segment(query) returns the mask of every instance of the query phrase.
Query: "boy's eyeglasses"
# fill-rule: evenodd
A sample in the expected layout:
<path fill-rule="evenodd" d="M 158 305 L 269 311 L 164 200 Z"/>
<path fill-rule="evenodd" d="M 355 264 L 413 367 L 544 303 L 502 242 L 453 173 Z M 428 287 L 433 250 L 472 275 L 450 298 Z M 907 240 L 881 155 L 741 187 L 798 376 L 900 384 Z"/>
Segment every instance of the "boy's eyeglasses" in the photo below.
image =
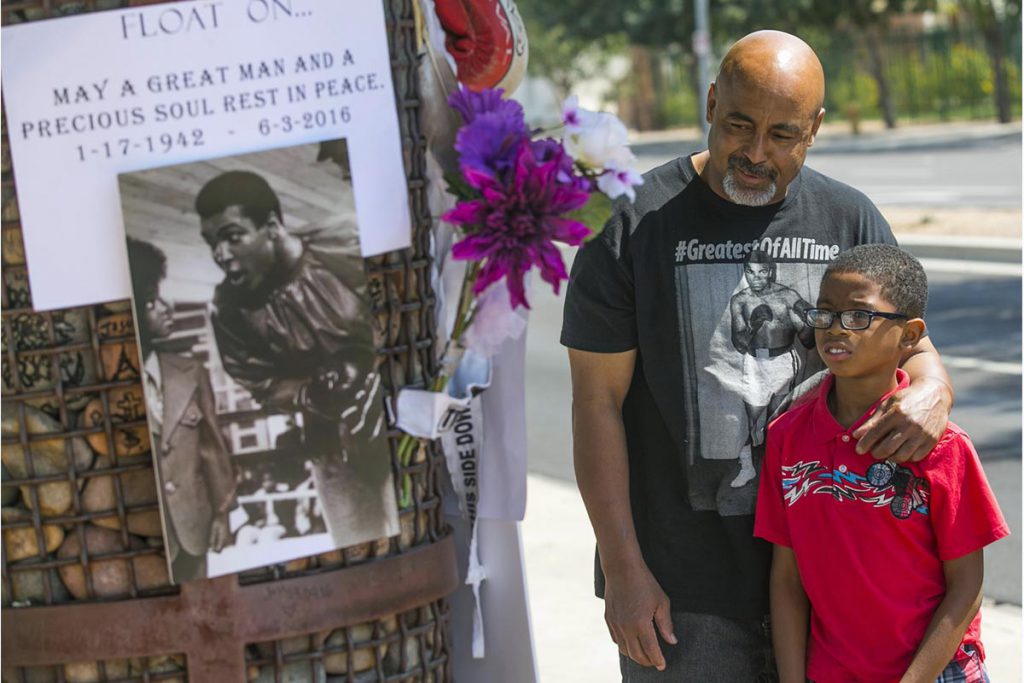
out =
<path fill-rule="evenodd" d="M 837 316 L 842 328 L 851 331 L 862 330 L 869 327 L 875 317 L 879 317 L 893 320 L 910 318 L 906 314 L 874 311 L 863 309 L 852 309 L 841 311 L 834 311 L 818 308 L 810 308 L 805 311 L 805 320 L 810 327 L 818 329 L 830 329 Z"/>

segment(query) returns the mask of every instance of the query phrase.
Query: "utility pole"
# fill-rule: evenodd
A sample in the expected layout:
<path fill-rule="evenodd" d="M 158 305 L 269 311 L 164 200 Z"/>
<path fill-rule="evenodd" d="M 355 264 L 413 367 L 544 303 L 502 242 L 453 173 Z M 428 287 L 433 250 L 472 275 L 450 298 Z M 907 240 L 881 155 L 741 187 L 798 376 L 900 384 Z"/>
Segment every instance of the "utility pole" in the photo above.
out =
<path fill-rule="evenodd" d="M 706 120 L 707 100 L 707 94 L 710 81 L 709 75 L 710 69 L 709 60 L 711 49 L 708 0 L 694 0 L 695 29 L 692 38 L 693 52 L 697 59 L 699 110 L 698 118 L 704 135 L 708 134 L 708 124 Z"/>

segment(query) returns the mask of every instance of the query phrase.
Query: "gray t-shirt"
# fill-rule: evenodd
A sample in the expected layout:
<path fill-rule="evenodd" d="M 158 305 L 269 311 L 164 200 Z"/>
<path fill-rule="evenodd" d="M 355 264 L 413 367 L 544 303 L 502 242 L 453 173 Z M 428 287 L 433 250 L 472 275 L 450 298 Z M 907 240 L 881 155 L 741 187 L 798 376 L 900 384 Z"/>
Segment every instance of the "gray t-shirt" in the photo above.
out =
<path fill-rule="evenodd" d="M 615 214 L 601 235 L 580 249 L 573 265 L 565 306 L 561 343 L 572 348 L 605 354 L 637 349 L 636 369 L 623 409 L 629 458 L 631 510 L 644 559 L 678 611 L 716 614 L 736 618 L 759 618 L 767 612 L 767 581 L 771 548 L 752 534 L 759 468 L 768 418 L 786 404 L 800 384 L 821 370 L 810 329 L 803 323 L 802 310 L 815 304 L 822 272 L 839 252 L 864 243 L 896 243 L 889 226 L 873 204 L 861 193 L 804 166 L 781 203 L 763 207 L 743 207 L 721 198 L 697 177 L 689 157 L 672 161 L 646 174 L 635 203 L 617 201 Z M 597 593 L 603 595 L 603 578 L 597 569 Z"/>

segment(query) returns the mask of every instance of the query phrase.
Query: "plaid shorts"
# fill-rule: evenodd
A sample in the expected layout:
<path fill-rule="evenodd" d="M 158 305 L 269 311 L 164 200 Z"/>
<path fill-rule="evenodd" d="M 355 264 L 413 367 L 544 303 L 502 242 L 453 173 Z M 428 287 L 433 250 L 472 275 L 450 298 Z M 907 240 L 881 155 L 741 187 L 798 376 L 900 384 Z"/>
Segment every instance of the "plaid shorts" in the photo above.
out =
<path fill-rule="evenodd" d="M 986 668 L 976 648 L 972 645 L 961 645 L 958 654 L 968 655 L 953 660 L 939 676 L 935 683 L 991 683 Z"/>

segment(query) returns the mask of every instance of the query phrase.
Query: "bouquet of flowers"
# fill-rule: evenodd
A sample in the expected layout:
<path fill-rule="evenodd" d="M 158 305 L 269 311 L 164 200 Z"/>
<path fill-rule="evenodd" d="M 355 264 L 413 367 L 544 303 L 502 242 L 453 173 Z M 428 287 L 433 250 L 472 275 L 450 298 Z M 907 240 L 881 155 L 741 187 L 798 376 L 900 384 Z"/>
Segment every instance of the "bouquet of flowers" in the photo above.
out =
<path fill-rule="evenodd" d="M 575 247 L 598 234 L 612 213 L 612 200 L 624 194 L 632 201 L 642 180 L 627 141 L 627 129 L 615 115 L 581 109 L 573 95 L 563 105 L 563 136 L 561 140 L 528 128 L 520 103 L 504 98 L 501 88 L 475 92 L 463 87 L 449 97 L 449 104 L 460 113 L 464 122 L 456 137 L 460 174 L 447 174 L 448 191 L 459 200 L 441 219 L 457 226 L 463 237 L 452 246 L 452 259 L 468 261 L 454 325 L 431 391 L 444 392 L 468 343 L 490 355 L 507 335 L 508 326 L 500 323 L 504 312 L 529 306 L 523 277 L 534 267 L 557 294 L 568 274 L 556 241 Z M 415 449 L 415 438 L 406 434 L 399 445 L 400 462 L 407 466 Z M 504 279 L 507 285 L 508 302 L 494 295 L 494 284 Z M 409 502 L 410 481 L 403 481 L 402 504 Z"/>

